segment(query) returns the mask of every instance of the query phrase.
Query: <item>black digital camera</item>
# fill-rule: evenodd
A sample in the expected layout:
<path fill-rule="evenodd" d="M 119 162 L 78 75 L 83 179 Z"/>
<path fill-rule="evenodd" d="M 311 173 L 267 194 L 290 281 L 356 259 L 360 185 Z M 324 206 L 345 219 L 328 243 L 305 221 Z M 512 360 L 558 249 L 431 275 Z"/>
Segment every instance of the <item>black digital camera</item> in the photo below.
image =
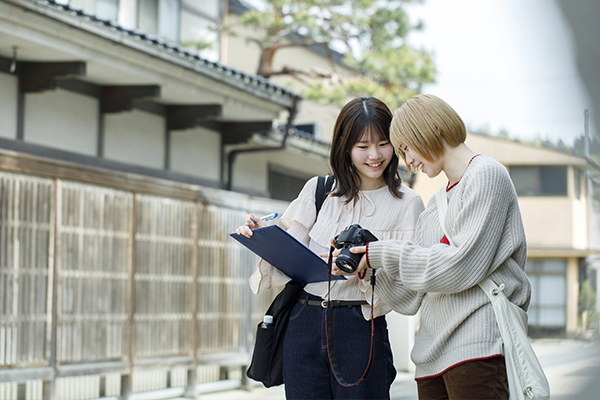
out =
<path fill-rule="evenodd" d="M 379 240 L 370 232 L 357 224 L 353 224 L 340 233 L 339 235 L 335 237 L 335 248 L 342 249 L 340 253 L 337 257 L 336 264 L 338 268 L 347 273 L 351 273 L 355 272 L 361 259 L 364 254 L 354 254 L 350 252 L 351 247 L 364 246 L 367 242 L 371 242 Z"/>

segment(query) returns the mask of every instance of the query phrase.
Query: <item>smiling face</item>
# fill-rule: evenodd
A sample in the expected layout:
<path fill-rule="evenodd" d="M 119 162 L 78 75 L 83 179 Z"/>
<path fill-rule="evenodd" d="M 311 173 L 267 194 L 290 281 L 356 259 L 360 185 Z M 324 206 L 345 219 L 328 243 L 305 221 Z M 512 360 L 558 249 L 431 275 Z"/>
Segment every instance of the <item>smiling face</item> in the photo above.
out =
<path fill-rule="evenodd" d="M 336 188 L 331 195 L 343 197 L 346 203 L 356 200 L 360 190 L 368 190 L 381 187 L 386 185 L 394 196 L 401 198 L 402 194 L 400 190 L 401 181 L 397 171 L 399 160 L 394 151 L 390 141 L 390 126 L 392 115 L 388 107 L 379 99 L 372 97 L 360 97 L 350 101 L 343 107 L 338 116 L 334 127 L 329 159 L 332 173 L 336 181 Z"/>
<path fill-rule="evenodd" d="M 407 145 L 400 145 L 398 149 L 403 153 L 405 161 L 412 171 L 419 171 L 426 174 L 428 177 L 433 178 L 440 174 L 443 169 L 443 156 L 429 160 L 422 156 Z"/>
<path fill-rule="evenodd" d="M 441 99 L 433 95 L 421 94 L 413 97 L 406 101 L 396 112 L 392 120 L 390 130 L 390 139 L 399 156 L 405 160 L 409 171 L 420 170 L 430 177 L 435 177 L 441 172 L 445 159 L 446 144 L 452 149 L 466 140 L 466 129 L 463 121 L 453 108 Z"/>
<path fill-rule="evenodd" d="M 350 157 L 355 170 L 360 178 L 360 190 L 372 190 L 386 185 L 383 173 L 390 163 L 394 154 L 393 148 L 389 140 L 382 140 L 375 135 L 366 132 L 361 136 L 360 140 L 353 145 L 350 152 Z"/>

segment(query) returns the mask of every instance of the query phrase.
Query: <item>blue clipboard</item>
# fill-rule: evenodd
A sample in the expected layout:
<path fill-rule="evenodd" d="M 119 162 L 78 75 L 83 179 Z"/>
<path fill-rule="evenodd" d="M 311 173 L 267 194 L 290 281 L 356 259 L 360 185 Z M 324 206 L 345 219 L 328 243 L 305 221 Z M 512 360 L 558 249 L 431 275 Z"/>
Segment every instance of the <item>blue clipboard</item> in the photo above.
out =
<path fill-rule="evenodd" d="M 284 230 L 278 226 L 274 225 L 267 227 L 253 230 L 253 234 L 250 238 L 234 233 L 230 234 L 231 237 L 239 242 L 260 257 L 284 273 L 298 283 L 308 283 L 324 281 L 328 281 L 328 275 L 327 263 L 320 257 Z M 332 275 L 330 279 L 334 280 L 347 279 L 342 276 Z"/>

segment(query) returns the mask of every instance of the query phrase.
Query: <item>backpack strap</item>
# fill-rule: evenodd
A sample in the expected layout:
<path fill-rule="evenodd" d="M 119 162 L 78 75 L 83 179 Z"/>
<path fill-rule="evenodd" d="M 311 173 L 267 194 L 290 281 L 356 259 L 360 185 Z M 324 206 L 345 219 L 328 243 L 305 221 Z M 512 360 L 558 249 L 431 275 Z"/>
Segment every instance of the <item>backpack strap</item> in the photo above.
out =
<path fill-rule="evenodd" d="M 318 178 L 315 199 L 316 213 L 317 216 L 323 204 L 333 185 L 334 181 L 333 177 L 329 176 L 319 176 Z"/>

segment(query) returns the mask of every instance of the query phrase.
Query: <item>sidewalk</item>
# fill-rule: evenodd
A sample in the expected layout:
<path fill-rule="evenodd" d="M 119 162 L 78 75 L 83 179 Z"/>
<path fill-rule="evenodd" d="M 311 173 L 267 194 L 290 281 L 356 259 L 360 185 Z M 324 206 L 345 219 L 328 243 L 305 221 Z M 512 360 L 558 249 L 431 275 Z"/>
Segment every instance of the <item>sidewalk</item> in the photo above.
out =
<path fill-rule="evenodd" d="M 600 341 L 594 341 L 571 339 L 534 339 L 532 345 L 546 373 L 552 389 L 557 397 L 565 400 L 575 398 L 571 396 L 573 389 L 573 382 L 578 382 L 580 371 L 565 377 L 564 369 L 588 359 L 596 361 L 600 359 Z M 254 382 L 249 390 L 235 389 L 209 393 L 202 393 L 198 395 L 199 400 L 245 400 L 252 399 L 285 400 L 284 385 L 272 388 L 264 388 L 261 384 Z M 414 373 L 399 372 L 391 388 L 391 400 L 417 400 L 416 384 L 414 380 Z M 594 367 L 588 371 L 596 372 L 600 367 Z M 596 383 L 600 384 L 597 378 L 592 378 Z M 580 397 L 576 400 L 584 399 Z M 181 398 L 176 400 L 186 400 Z"/>
<path fill-rule="evenodd" d="M 266 388 L 258 383 L 253 384 L 250 390 L 237 389 L 211 393 L 204 393 L 199 395 L 199 400 L 231 400 L 262 399 L 285 400 L 284 385 L 270 388 Z M 392 385 L 391 392 L 391 398 L 394 400 L 417 400 L 416 384 L 414 380 L 414 373 L 398 372 L 396 379 Z"/>

